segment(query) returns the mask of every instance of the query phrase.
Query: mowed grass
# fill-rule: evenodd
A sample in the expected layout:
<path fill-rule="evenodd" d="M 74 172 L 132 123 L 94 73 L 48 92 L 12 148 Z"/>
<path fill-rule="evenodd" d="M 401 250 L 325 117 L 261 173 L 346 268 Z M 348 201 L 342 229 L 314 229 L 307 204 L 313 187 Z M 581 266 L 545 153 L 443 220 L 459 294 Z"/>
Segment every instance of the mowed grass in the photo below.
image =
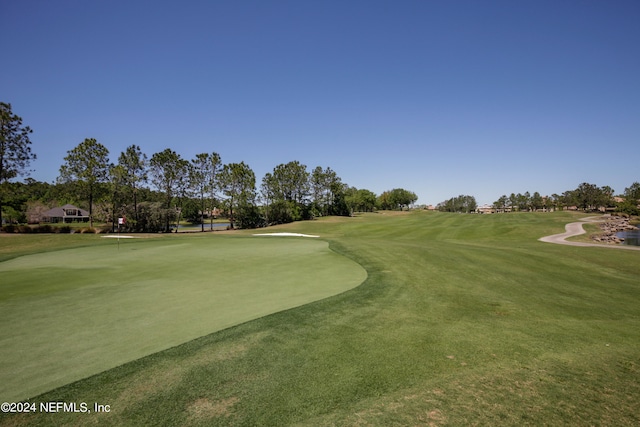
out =
<path fill-rule="evenodd" d="M 84 247 L 58 250 L 13 258 L 0 263 L 0 310 L 3 326 L 0 332 L 0 396 L 5 400 L 23 399 L 224 328 L 338 293 L 358 285 L 366 278 L 366 272 L 356 263 L 329 250 L 326 242 L 311 239 L 289 238 L 230 237 L 208 234 L 200 236 L 171 236 L 153 239 L 110 240 L 108 245 L 99 236 L 85 236 Z M 62 247 L 65 236 L 59 236 L 57 243 Z M 70 238 L 68 244 L 74 246 L 79 243 Z M 31 243 L 22 241 L 23 246 L 31 247 Z"/>
<path fill-rule="evenodd" d="M 571 213 L 486 215 L 482 216 L 416 212 L 401 214 L 373 214 L 350 218 L 331 218 L 287 225 L 277 230 L 323 235 L 333 250 L 361 264 L 369 275 L 362 285 L 335 296 L 229 328 L 149 356 L 36 397 L 32 401 L 98 402 L 112 407 L 109 414 L 36 414 L 4 417 L 6 424 L 25 425 L 79 424 L 118 425 L 582 425 L 634 426 L 640 424 L 640 252 L 555 245 L 536 241 L 541 236 L 563 232 L 565 224 L 579 218 Z"/>

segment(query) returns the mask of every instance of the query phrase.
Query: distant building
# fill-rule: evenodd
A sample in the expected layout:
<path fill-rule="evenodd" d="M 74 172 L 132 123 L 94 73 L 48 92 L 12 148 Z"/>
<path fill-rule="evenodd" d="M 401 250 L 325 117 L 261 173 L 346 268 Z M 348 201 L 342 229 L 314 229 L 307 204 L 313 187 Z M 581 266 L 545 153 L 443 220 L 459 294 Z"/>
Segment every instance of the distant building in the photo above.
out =
<path fill-rule="evenodd" d="M 58 223 L 85 222 L 89 222 L 89 212 L 70 204 L 67 204 L 61 207 L 57 207 L 53 208 L 48 211 L 43 213 L 42 221 L 50 223 Z"/>
<path fill-rule="evenodd" d="M 481 206 L 479 206 L 476 210 L 476 212 L 482 214 L 489 214 L 494 213 L 494 207 L 491 205 L 485 204 Z"/>
<path fill-rule="evenodd" d="M 215 207 L 211 210 L 203 210 L 205 211 L 199 210 L 198 212 L 199 214 L 204 216 L 205 218 L 209 218 L 213 217 L 215 219 L 222 214 L 222 212 L 219 208 Z"/>

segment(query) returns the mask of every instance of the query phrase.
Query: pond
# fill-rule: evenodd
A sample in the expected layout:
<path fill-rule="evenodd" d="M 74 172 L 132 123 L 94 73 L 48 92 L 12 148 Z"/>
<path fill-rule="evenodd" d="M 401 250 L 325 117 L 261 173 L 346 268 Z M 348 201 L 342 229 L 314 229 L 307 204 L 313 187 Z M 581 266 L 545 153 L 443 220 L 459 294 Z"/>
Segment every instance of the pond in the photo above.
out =
<path fill-rule="evenodd" d="M 616 233 L 616 236 L 624 239 L 624 242 L 621 244 L 627 245 L 640 246 L 640 229 L 638 230 L 633 230 L 620 232 Z"/>

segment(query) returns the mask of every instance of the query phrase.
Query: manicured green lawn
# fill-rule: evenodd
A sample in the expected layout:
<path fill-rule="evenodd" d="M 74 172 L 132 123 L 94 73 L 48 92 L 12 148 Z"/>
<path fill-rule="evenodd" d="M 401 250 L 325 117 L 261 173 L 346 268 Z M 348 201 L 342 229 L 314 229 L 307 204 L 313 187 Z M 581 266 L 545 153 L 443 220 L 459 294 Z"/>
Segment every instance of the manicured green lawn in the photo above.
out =
<path fill-rule="evenodd" d="M 3 324 L 0 334 L 0 361 L 0 396 L 8 401 L 34 395 L 224 328 L 338 293 L 358 285 L 366 278 L 366 273 L 358 264 L 329 250 L 327 243 L 316 239 L 288 238 L 230 237 L 208 234 L 200 236 L 169 236 L 147 239 L 121 239 L 119 246 L 113 238 L 106 245 L 100 236 L 84 236 L 84 242 L 93 246 L 52 251 L 14 258 L 0 263 L 0 308 Z M 59 242 L 72 236 L 52 236 Z M 11 236 L 14 242 L 22 236 Z"/>
<path fill-rule="evenodd" d="M 538 237 L 562 232 L 565 224 L 576 220 L 581 214 L 507 214 L 482 216 L 417 212 L 406 214 L 372 214 L 351 218 L 331 218 L 279 227 L 273 230 L 318 234 L 337 252 L 361 264 L 369 275 L 362 285 L 335 296 L 238 325 L 140 359 L 39 396 L 32 401 L 98 402 L 112 407 L 109 414 L 43 414 L 5 417 L 9 423 L 39 425 L 90 422 L 107 425 L 581 425 L 637 426 L 640 419 L 640 252 L 555 245 L 537 241 Z"/>

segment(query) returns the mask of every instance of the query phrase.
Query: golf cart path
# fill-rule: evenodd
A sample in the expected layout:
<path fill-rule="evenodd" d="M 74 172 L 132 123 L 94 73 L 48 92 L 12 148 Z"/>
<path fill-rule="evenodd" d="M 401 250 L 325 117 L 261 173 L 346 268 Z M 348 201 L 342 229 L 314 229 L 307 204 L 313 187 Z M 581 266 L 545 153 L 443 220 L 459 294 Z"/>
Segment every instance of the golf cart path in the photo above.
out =
<path fill-rule="evenodd" d="M 598 217 L 588 217 L 580 219 L 580 222 L 575 222 L 566 224 L 564 233 L 557 234 L 543 237 L 537 240 L 544 242 L 573 246 L 593 247 L 619 249 L 634 250 L 640 250 L 640 246 L 620 245 L 612 245 L 578 242 L 571 242 L 566 240 L 567 238 L 587 233 L 582 226 L 585 222 L 598 222 L 602 220 Z"/>

